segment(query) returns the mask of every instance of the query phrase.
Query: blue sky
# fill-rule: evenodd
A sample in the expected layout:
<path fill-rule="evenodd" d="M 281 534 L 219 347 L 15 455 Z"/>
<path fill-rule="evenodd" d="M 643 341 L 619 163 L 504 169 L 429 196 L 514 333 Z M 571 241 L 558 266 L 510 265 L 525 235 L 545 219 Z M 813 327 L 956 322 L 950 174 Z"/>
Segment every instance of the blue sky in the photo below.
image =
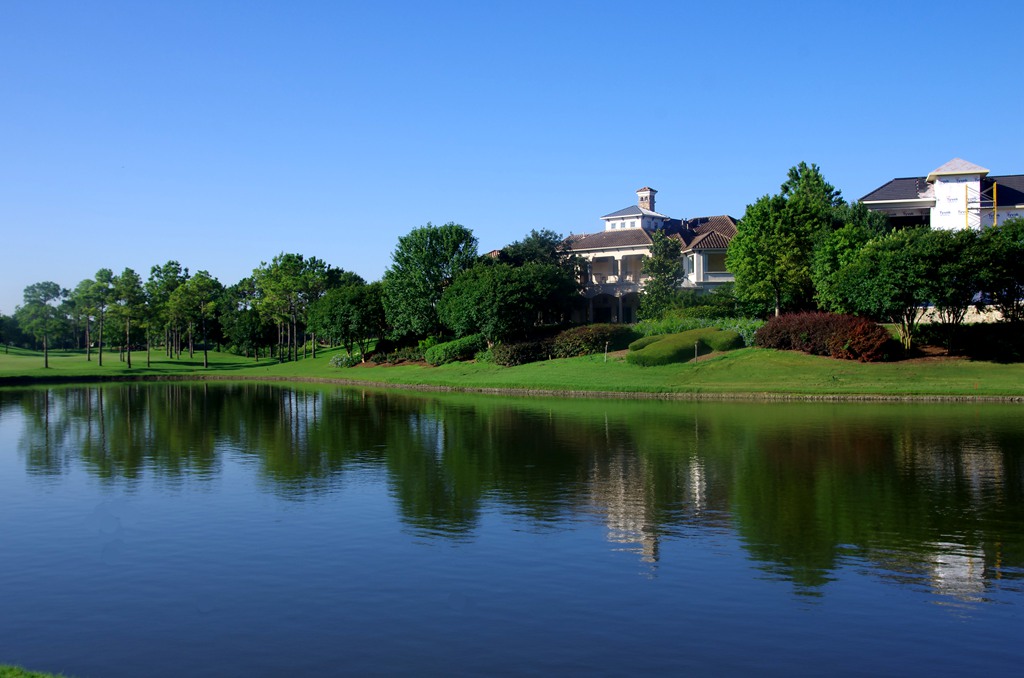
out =
<path fill-rule="evenodd" d="M 563 234 L 600 230 L 599 216 L 634 203 L 637 187 L 658 188 L 657 210 L 678 218 L 728 213 L 741 218 L 747 204 L 778 189 L 791 165 L 814 161 L 847 199 L 856 199 L 893 177 L 923 175 L 956 156 L 1002 174 L 1024 173 L 1020 39 L 1024 4 L 943 2 L 883 3 L 499 2 L 66 2 L 7 0 L 0 4 L 0 313 L 11 314 L 30 283 L 50 279 L 70 288 L 100 268 L 133 268 L 145 278 L 151 266 L 173 259 L 232 284 L 281 251 L 315 256 L 372 280 L 381 278 L 399 236 L 424 223 L 458 222 L 472 229 L 486 252 L 545 227 Z"/>

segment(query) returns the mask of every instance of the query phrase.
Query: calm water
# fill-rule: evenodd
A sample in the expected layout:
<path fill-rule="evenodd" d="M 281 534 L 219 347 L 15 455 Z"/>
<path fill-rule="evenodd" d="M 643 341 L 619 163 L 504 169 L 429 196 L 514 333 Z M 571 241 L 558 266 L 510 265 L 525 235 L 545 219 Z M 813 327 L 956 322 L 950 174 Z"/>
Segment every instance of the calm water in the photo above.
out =
<path fill-rule="evenodd" d="M 1024 407 L 990 405 L 634 403 L 423 396 L 330 388 L 292 389 L 260 384 L 198 385 L 175 384 L 0 391 L 0 661 L 79 676 L 255 676 L 418 673 L 428 675 L 612 674 L 964 676 L 1019 673 L 1024 651 Z"/>

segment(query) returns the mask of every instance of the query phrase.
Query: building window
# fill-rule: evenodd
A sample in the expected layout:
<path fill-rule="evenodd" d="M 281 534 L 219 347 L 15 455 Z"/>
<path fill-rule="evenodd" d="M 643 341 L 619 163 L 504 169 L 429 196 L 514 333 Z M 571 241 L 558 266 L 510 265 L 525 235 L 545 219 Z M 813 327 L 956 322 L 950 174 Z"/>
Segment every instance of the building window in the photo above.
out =
<path fill-rule="evenodd" d="M 727 271 L 725 263 L 726 261 L 726 253 L 707 253 L 706 258 L 707 272 L 723 273 Z"/>

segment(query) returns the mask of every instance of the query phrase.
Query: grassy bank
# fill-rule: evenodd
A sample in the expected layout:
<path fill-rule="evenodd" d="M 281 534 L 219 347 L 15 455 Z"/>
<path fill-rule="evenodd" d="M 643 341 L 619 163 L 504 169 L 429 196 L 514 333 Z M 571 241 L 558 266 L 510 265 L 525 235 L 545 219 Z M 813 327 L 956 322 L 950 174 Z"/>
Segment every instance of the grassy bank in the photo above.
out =
<path fill-rule="evenodd" d="M 60 676 L 53 674 L 39 672 L 29 671 L 19 667 L 6 665 L 0 665 L 0 678 L 61 678 L 62 674 Z"/>
<path fill-rule="evenodd" d="M 329 367 L 328 360 L 336 351 L 321 351 L 315 361 L 310 357 L 286 364 L 264 359 L 258 362 L 231 354 L 210 353 L 210 367 L 203 370 L 201 354 L 175 361 L 155 352 L 147 369 L 144 353 L 134 354 L 131 371 L 115 354 L 105 354 L 102 369 L 95 359 L 88 363 L 83 353 L 50 352 L 50 368 L 45 370 L 39 353 L 11 349 L 9 354 L 0 353 L 0 384 L 30 381 L 88 381 L 100 378 L 218 378 L 327 379 L 352 382 L 471 389 L 508 389 L 537 391 L 678 394 L 762 394 L 766 396 L 806 395 L 813 396 L 1024 397 L 1024 365 L 941 358 L 890 363 L 864 364 L 786 352 L 749 348 L 704 358 L 700 362 L 643 368 L 626 363 L 621 355 L 588 357 L 546 361 L 508 368 L 485 364 L 458 363 L 435 367 L 423 365 L 371 366 L 342 369 Z"/>

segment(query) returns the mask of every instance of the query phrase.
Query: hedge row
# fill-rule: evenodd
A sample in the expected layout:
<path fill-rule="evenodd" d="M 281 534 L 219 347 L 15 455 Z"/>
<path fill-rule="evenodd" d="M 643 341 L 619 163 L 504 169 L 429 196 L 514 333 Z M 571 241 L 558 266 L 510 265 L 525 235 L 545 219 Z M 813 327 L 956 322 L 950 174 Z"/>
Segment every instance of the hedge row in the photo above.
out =
<path fill-rule="evenodd" d="M 719 318 L 691 317 L 671 311 L 661 319 L 641 321 L 634 326 L 634 331 L 642 336 L 674 334 L 701 328 L 715 328 L 723 330 L 732 330 L 738 332 L 743 339 L 745 346 L 753 346 L 756 331 L 764 324 L 764 320 L 741 317 L 723 317 Z"/>
<path fill-rule="evenodd" d="M 425 361 L 435 366 L 457 361 L 472 359 L 476 353 L 486 348 L 486 340 L 482 334 L 473 334 L 452 341 L 436 344 L 427 349 L 424 354 Z"/>
<path fill-rule="evenodd" d="M 721 330 L 714 328 L 701 328 L 679 333 L 646 338 L 633 343 L 627 356 L 627 362 L 643 367 L 657 366 L 690 361 L 700 352 L 725 351 L 743 347 L 744 343 L 740 334 L 732 330 Z"/>
<path fill-rule="evenodd" d="M 504 366 L 514 366 L 554 358 L 568 358 L 600 353 L 606 350 L 624 350 L 637 335 L 629 325 L 604 323 L 574 327 L 563 331 L 553 337 L 539 340 L 506 344 L 496 344 L 491 351 L 495 363 Z"/>
<path fill-rule="evenodd" d="M 554 357 L 565 358 L 601 353 L 606 350 L 621 350 L 627 348 L 631 340 L 635 338 L 635 334 L 629 325 L 605 323 L 579 326 L 564 330 L 553 338 L 552 352 Z"/>
<path fill-rule="evenodd" d="M 860 317 L 827 313 L 801 313 L 781 315 L 772 319 L 756 332 L 755 343 L 758 347 L 800 351 L 814 355 L 828 356 L 839 359 L 854 359 L 864 362 L 874 362 L 884 360 L 894 353 L 895 347 L 891 336 L 887 330 L 876 323 Z"/>

